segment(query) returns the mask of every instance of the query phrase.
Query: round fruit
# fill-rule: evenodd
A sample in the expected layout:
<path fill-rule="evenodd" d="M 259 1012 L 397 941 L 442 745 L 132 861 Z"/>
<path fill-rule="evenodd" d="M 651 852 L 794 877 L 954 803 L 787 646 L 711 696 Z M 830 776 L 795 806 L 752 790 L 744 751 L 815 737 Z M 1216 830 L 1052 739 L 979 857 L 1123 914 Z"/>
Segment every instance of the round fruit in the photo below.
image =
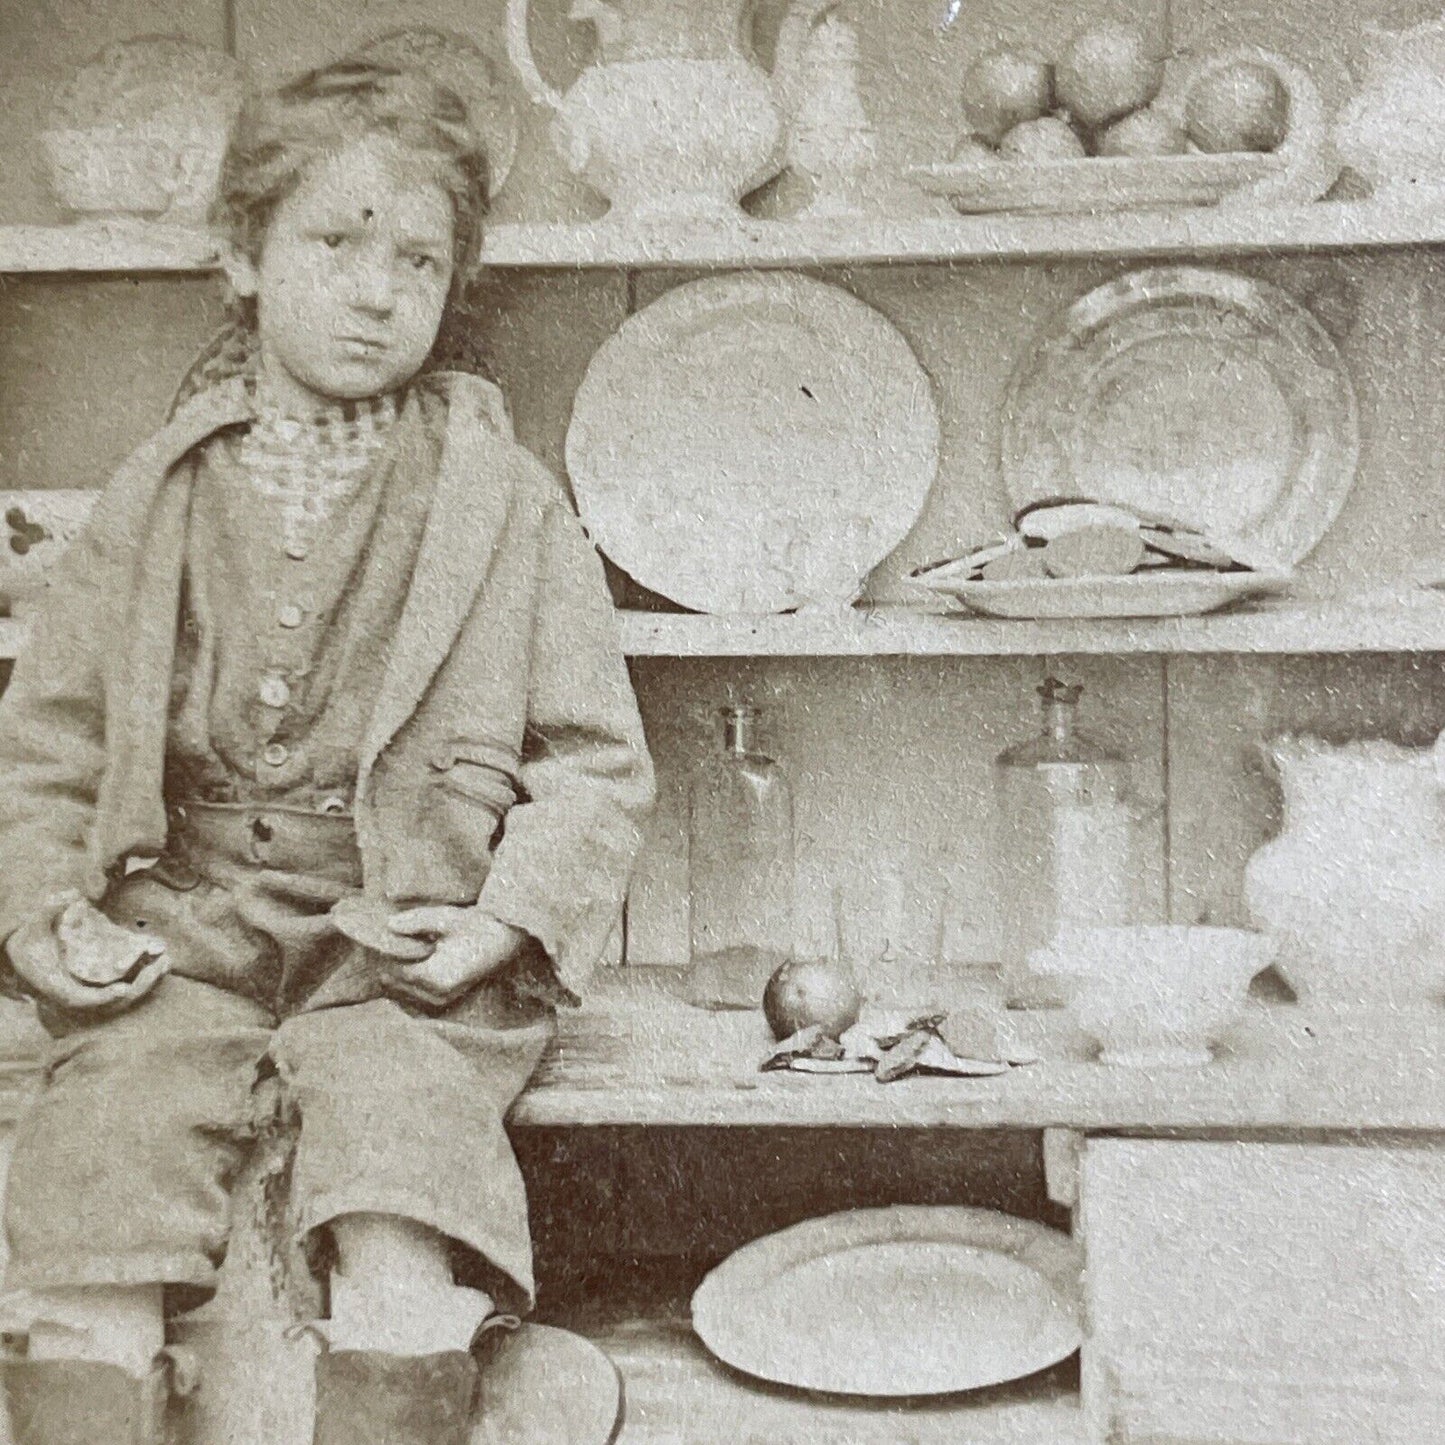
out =
<path fill-rule="evenodd" d="M 1158 44 L 1138 28 L 1116 22 L 1082 29 L 1074 36 L 1056 67 L 1055 86 L 1057 100 L 1080 122 L 1091 127 L 1100 127 L 1152 102 L 1162 87 L 1166 64 Z"/>
<path fill-rule="evenodd" d="M 1152 109 L 1144 109 L 1124 117 L 1108 127 L 1099 140 L 1098 155 L 1112 157 L 1144 157 L 1185 154 L 1188 141 L 1185 131 L 1173 120 Z"/>
<path fill-rule="evenodd" d="M 1021 122 L 1036 119 L 1047 114 L 1052 105 L 1053 79 L 1052 67 L 1040 56 L 1029 52 L 1001 49 L 986 54 L 972 64 L 963 77 L 960 100 L 965 121 L 986 143 L 997 144 L 1010 129 Z"/>
<path fill-rule="evenodd" d="M 1072 127 L 1064 120 L 1054 117 L 1045 117 L 1018 124 L 1005 135 L 999 147 L 999 155 L 1011 159 L 1033 161 L 1067 160 L 1085 157 L 1087 153 L 1083 143 Z"/>
<path fill-rule="evenodd" d="M 1188 137 L 1199 150 L 1211 153 L 1273 151 L 1285 140 L 1288 131 L 1289 97 L 1283 81 L 1271 67 L 1257 62 L 1239 61 L 1208 71 L 1192 86 L 1187 97 L 1185 121 Z"/>
<path fill-rule="evenodd" d="M 808 1027 L 818 1026 L 826 1036 L 836 1039 L 857 1021 L 862 1007 L 862 999 L 847 969 L 841 965 L 827 960 L 790 960 L 779 966 L 766 985 L 763 1002 L 764 1015 L 776 1039 L 782 1040 Z"/>

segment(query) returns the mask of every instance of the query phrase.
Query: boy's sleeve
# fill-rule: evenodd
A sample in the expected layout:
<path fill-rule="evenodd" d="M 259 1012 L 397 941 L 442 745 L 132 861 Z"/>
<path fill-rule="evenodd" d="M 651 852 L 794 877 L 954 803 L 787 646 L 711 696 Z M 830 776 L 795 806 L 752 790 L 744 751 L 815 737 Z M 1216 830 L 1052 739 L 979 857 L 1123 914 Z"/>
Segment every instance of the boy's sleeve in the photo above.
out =
<path fill-rule="evenodd" d="M 569 504 L 554 484 L 543 523 L 542 564 L 534 629 L 527 730 L 519 773 L 521 799 L 511 808 L 478 901 L 480 908 L 532 936 L 544 948 L 561 983 L 578 989 L 599 961 L 617 918 L 655 794 L 654 774 L 622 649 L 620 631 L 600 559 Z"/>
<path fill-rule="evenodd" d="M 68 897 L 97 897 L 104 880 L 97 877 L 88 844 L 105 757 L 104 684 L 100 663 L 112 616 L 100 604 L 96 550 L 85 535 L 63 557 L 0 701 L 0 944 L 27 920 L 55 911 Z"/>

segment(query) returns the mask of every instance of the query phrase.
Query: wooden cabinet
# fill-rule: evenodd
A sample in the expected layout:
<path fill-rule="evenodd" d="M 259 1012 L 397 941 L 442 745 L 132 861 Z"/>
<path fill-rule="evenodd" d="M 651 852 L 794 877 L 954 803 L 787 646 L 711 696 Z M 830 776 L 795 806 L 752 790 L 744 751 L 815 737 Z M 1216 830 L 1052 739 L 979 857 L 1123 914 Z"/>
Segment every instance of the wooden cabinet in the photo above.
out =
<path fill-rule="evenodd" d="M 628 965 L 604 980 L 516 1110 L 513 1124 L 527 1138 L 615 1132 L 587 1237 L 614 1250 L 630 1299 L 589 1324 L 627 1376 L 628 1417 L 619 1445 L 719 1445 L 723 1440 L 895 1445 L 1099 1445 L 1106 1439 L 1285 1445 L 1445 1439 L 1444 1363 L 1445 1013 L 1403 1034 L 1391 1018 L 1343 1033 L 1315 1032 L 1288 1007 L 1257 1007 L 1235 1048 L 1211 1068 L 1162 1076 L 1107 1069 L 1067 1053 L 999 1080 L 910 1082 L 758 1076 L 756 1020 L 691 1012 L 671 1001 L 665 965 L 680 963 L 686 939 L 678 786 L 703 737 L 699 719 L 734 686 L 783 703 L 781 751 L 798 781 L 800 925 L 806 947 L 825 936 L 824 898 L 841 849 L 914 826 L 959 846 L 980 937 L 987 939 L 987 859 L 977 826 L 991 757 L 1032 725 L 1031 690 L 1049 666 L 1083 679 L 1162 807 L 1150 875 L 1163 912 L 1177 922 L 1242 922 L 1242 864 L 1275 823 L 1278 802 L 1245 758 L 1252 739 L 1296 727 L 1426 742 L 1445 724 L 1445 593 L 1393 585 L 1442 549 L 1445 488 L 1436 459 L 1445 403 L 1437 352 L 1445 333 L 1445 218 L 1334 202 L 1281 212 L 904 219 L 806 225 L 759 219 L 730 232 L 516 221 L 493 228 L 485 251 L 496 284 L 484 319 L 523 440 L 559 470 L 571 394 L 591 353 L 632 309 L 695 272 L 751 267 L 822 269 L 896 322 L 936 381 L 945 422 L 941 483 L 916 531 L 875 577 L 876 604 L 841 617 L 716 618 L 672 613 L 613 578 L 664 794 L 628 918 Z M 1304 595 L 1213 617 L 1147 622 L 996 623 L 902 606 L 906 569 L 1000 524 L 995 423 L 1005 375 L 1028 338 L 1064 304 L 1131 265 L 1200 259 L 1278 282 L 1326 315 L 1359 385 L 1366 443 L 1356 492 L 1308 568 Z M 674 1170 L 622 1158 L 641 1136 L 694 1130 L 687 1160 L 719 1168 L 774 1136 L 789 1168 L 755 1169 L 743 1182 L 758 1197 L 836 1163 L 807 1140 L 869 1133 L 878 1154 L 855 1153 L 879 1191 L 904 1185 L 890 1142 L 923 1134 L 957 1167 L 959 1193 L 976 1180 L 959 1139 L 1023 1141 L 1072 1215 L 1089 1257 L 1082 1389 L 1069 1369 L 974 1399 L 902 1407 L 807 1400 L 753 1385 L 712 1363 L 686 1327 L 686 1290 L 651 1289 L 636 1251 L 644 1213 L 692 1212 L 675 1239 L 730 1238 L 738 1220 Z M 9 486 L 95 482 L 218 311 L 213 237 L 156 228 L 0 224 L 0 468 Z M 230 1265 L 233 1373 L 273 1381 L 268 1445 L 304 1445 L 306 1363 L 265 1315 L 264 1249 L 238 1248 Z M 896 20 L 910 35 L 899 71 L 874 75 L 870 103 L 895 92 L 899 163 L 923 145 L 953 71 L 922 2 Z M 263 68 L 324 29 L 333 4 L 236 0 L 221 9 Z M 1291 53 L 1323 55 L 1335 43 L 1323 0 L 1240 1 L 1226 19 Z M 1071 26 L 1079 8 L 982 0 L 969 23 Z M 1206 38 L 1219 6 L 1147 4 L 1187 40 Z M 21 1039 L 0 1089 L 13 1115 L 34 1062 Z M 537 1174 L 563 1213 L 574 1181 L 564 1161 Z M 857 6 L 874 42 L 894 24 L 887 5 Z M 125 381 L 107 407 L 84 402 L 111 370 Z M 154 334 L 136 342 L 141 294 L 152 296 Z M 0 621 L 0 657 L 24 644 L 20 626 Z M 469 16 L 471 5 L 437 0 L 429 15 Z M 143 396 L 128 371 L 137 348 L 146 354 Z"/>
<path fill-rule="evenodd" d="M 1445 1431 L 1445 1157 L 1431 1146 L 1102 1139 L 1090 1139 L 1084 1150 L 1079 1221 L 1087 1247 L 1088 1337 L 1086 1379 L 1101 1398 L 1100 1418 L 1120 1441 L 1175 1439 L 1233 1445 L 1349 1445 L 1441 1439 Z"/>

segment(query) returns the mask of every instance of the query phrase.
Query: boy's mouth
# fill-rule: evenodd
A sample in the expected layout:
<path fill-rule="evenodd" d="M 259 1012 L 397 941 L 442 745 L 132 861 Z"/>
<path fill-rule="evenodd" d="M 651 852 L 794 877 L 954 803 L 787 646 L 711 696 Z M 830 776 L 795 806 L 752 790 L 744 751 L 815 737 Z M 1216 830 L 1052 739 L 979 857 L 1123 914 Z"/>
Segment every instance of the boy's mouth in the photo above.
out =
<path fill-rule="evenodd" d="M 387 343 L 373 338 L 357 336 L 343 336 L 338 339 L 342 347 L 350 356 L 365 358 L 376 356 L 386 349 Z"/>

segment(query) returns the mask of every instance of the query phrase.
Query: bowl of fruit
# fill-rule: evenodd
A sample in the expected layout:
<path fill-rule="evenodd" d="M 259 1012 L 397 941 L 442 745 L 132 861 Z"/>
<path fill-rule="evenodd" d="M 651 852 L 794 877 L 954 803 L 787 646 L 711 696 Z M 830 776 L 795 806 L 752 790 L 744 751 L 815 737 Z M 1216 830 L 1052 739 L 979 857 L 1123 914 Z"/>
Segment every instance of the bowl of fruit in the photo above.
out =
<path fill-rule="evenodd" d="M 1028 48 L 997 48 L 975 60 L 962 77 L 960 100 L 965 129 L 948 162 L 910 168 L 909 179 L 966 214 L 1006 211 L 1062 213 L 1163 209 L 1228 202 L 1297 203 L 1319 199 L 1338 176 L 1318 91 L 1306 71 L 1281 56 L 1253 47 L 1196 58 L 1170 58 L 1158 38 L 1139 26 L 1108 23 L 1084 27 L 1053 57 Z"/>

